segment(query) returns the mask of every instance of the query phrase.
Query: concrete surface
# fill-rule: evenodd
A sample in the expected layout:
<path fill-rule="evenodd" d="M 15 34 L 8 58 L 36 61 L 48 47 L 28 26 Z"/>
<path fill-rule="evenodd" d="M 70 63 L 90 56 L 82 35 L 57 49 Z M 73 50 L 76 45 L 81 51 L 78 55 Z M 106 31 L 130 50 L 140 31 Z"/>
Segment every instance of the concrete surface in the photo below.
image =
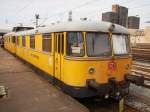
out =
<path fill-rule="evenodd" d="M 0 85 L 4 85 L 7 89 L 8 93 L 7 97 L 3 98 L 0 98 L 0 112 L 88 112 L 88 109 L 69 96 L 65 94 L 59 90 L 49 83 L 49 82 L 38 75 L 31 69 L 25 64 L 24 64 L 19 60 L 1 48 L 0 49 Z"/>

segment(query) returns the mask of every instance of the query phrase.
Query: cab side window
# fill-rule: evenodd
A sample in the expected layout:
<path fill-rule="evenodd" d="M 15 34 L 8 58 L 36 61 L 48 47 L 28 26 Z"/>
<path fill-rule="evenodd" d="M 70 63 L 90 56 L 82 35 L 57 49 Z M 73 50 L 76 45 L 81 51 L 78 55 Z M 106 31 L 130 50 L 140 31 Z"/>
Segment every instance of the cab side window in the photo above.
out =
<path fill-rule="evenodd" d="M 9 35 L 9 43 L 11 43 L 11 37 Z"/>
<path fill-rule="evenodd" d="M 42 34 L 42 50 L 46 52 L 51 52 L 52 46 L 52 41 L 51 34 Z"/>
<path fill-rule="evenodd" d="M 16 37 L 17 44 L 19 47 L 19 36 Z"/>
<path fill-rule="evenodd" d="M 23 35 L 22 38 L 22 46 L 25 47 L 26 45 L 25 46 L 26 40 L 25 39 L 25 35 Z"/>
<path fill-rule="evenodd" d="M 68 32 L 67 35 L 67 55 L 70 56 L 80 57 L 84 56 L 84 42 L 83 33 L 81 32 Z"/>
<path fill-rule="evenodd" d="M 30 35 L 30 48 L 36 49 L 35 48 L 35 35 Z"/>
<path fill-rule="evenodd" d="M 12 43 L 16 43 L 16 41 L 15 36 L 12 36 Z"/>

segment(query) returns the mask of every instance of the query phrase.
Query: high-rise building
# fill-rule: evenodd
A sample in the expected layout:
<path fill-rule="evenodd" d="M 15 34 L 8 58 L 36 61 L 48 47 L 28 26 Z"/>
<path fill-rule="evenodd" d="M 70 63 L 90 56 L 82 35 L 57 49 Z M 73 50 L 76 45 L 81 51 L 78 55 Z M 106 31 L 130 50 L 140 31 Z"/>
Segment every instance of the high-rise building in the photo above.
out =
<path fill-rule="evenodd" d="M 139 17 L 133 16 L 129 16 L 128 19 L 128 28 L 131 29 L 139 29 L 140 19 Z"/>
<path fill-rule="evenodd" d="M 112 6 L 112 12 L 116 12 L 115 13 L 119 11 L 119 5 L 115 4 L 113 5 Z"/>
<path fill-rule="evenodd" d="M 113 4 L 115 5 L 112 5 L 112 10 L 113 11 L 109 12 L 102 13 L 102 21 L 106 21 L 114 23 L 121 25 L 125 27 L 128 27 L 130 29 L 139 29 L 140 19 L 139 17 L 132 16 L 128 17 L 128 8 L 121 6 L 117 4 Z"/>
<path fill-rule="evenodd" d="M 118 14 L 114 12 L 104 12 L 106 13 L 102 13 L 102 21 L 105 21 L 114 23 L 118 24 Z"/>
<path fill-rule="evenodd" d="M 118 14 L 118 24 L 119 24 L 126 27 L 127 25 L 127 23 L 128 19 L 127 21 L 128 17 L 128 8 L 121 6 L 120 6 L 116 4 L 112 5 L 112 11 Z"/>

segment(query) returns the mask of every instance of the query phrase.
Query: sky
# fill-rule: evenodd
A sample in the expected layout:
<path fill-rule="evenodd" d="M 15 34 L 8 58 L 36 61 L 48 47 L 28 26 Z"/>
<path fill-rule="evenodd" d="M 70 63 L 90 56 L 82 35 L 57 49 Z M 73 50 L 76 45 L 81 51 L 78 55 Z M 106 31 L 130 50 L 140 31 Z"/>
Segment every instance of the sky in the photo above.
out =
<path fill-rule="evenodd" d="M 112 4 L 119 4 L 119 5 L 127 7 L 129 10 L 128 16 L 139 16 L 140 18 L 140 27 L 143 28 L 146 26 L 150 25 L 150 23 L 147 23 L 147 21 L 150 21 L 150 0 L 0 0 L 0 24 L 4 24 L 6 23 L 10 24 L 17 25 L 21 23 L 24 25 L 31 25 L 35 24 L 35 14 L 39 14 L 40 16 L 39 25 L 44 25 L 59 22 L 57 21 L 64 22 L 62 21 L 67 21 L 68 17 L 68 13 L 71 9 L 73 14 L 72 13 L 73 20 L 78 20 L 81 18 L 87 17 L 89 21 L 90 20 L 101 20 L 102 14 L 104 12 L 111 11 Z"/>

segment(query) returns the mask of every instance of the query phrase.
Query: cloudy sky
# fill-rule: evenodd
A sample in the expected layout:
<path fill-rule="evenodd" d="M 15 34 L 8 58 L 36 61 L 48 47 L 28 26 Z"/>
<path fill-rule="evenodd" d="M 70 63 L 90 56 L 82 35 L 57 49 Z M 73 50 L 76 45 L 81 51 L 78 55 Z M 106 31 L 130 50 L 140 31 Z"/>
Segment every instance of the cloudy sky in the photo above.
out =
<path fill-rule="evenodd" d="M 35 13 L 41 14 L 40 15 L 41 20 L 40 18 L 39 24 L 43 25 L 45 24 L 49 24 L 53 22 L 62 21 L 66 21 L 68 17 L 68 11 L 72 9 L 73 15 L 73 20 L 78 20 L 81 18 L 86 17 L 91 20 L 101 20 L 101 16 L 102 12 L 111 11 L 111 5 L 114 4 L 118 4 L 126 7 L 129 8 L 129 16 L 131 15 L 135 16 L 137 15 L 141 17 L 141 28 L 146 27 L 144 26 L 150 25 L 150 23 L 146 23 L 146 21 L 150 21 L 150 0 L 0 0 L 0 24 L 6 24 L 4 23 L 13 24 L 17 24 L 22 23 L 26 25 L 33 25 L 34 21 L 35 21 L 34 17 Z"/>

